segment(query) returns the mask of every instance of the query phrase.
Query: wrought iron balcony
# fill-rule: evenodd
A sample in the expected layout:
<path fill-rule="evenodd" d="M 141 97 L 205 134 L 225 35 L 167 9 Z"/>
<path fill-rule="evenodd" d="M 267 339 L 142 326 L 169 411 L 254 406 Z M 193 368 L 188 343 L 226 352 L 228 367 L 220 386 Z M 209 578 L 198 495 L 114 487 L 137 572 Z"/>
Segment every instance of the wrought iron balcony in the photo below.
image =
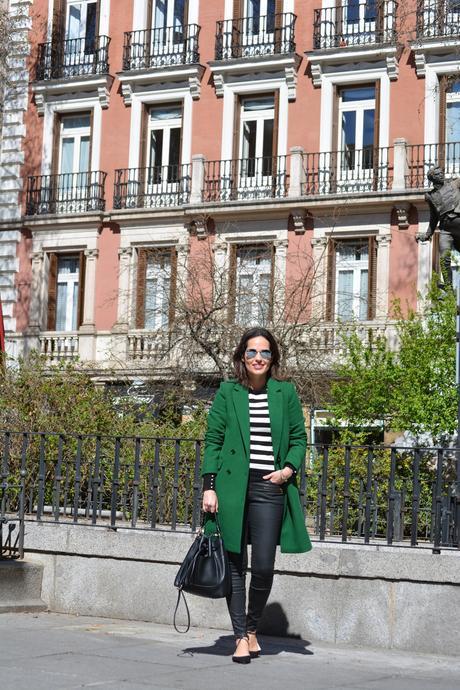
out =
<path fill-rule="evenodd" d="M 179 206 L 189 202 L 191 187 L 191 165 L 180 165 L 157 166 L 148 168 L 139 168 L 119 169 L 115 170 L 114 200 L 113 204 L 115 209 L 138 208 L 168 208 L 172 206 Z"/>
<path fill-rule="evenodd" d="M 226 20 L 217 22 L 216 43 L 215 53 L 217 60 L 226 60 L 247 57 L 255 57 L 267 55 L 294 53 L 296 48 L 294 37 L 294 29 L 297 16 L 289 12 L 284 14 L 275 14 L 258 18 L 250 17 Z"/>
<path fill-rule="evenodd" d="M 205 164 L 205 175 L 203 197 L 203 201 L 208 202 L 240 200 L 253 200 L 286 197 L 288 185 L 287 156 L 272 156 L 270 157 L 210 161 Z"/>
<path fill-rule="evenodd" d="M 132 31 L 125 33 L 123 60 L 123 70 L 128 71 L 199 63 L 200 58 L 198 46 L 200 27 L 194 23 L 181 28 L 169 27 L 157 29 Z"/>
<path fill-rule="evenodd" d="M 26 215 L 63 214 L 81 213 L 93 211 L 105 211 L 105 197 L 104 193 L 106 173 L 99 171 L 71 173 L 52 175 L 30 176 L 28 180 L 26 203 Z"/>
<path fill-rule="evenodd" d="M 384 147 L 378 148 L 368 147 L 358 150 L 350 149 L 343 151 L 312 153 L 304 153 L 304 166 L 305 184 L 303 194 L 308 195 L 350 194 L 368 192 L 383 192 L 391 189 L 393 178 L 393 147 Z"/>
<path fill-rule="evenodd" d="M 314 49 L 322 49 L 341 48 L 349 46 L 356 46 L 378 44 L 394 44 L 396 40 L 396 32 L 395 27 L 397 4 L 394 0 L 348 0 L 336 7 L 318 9 L 314 10 Z"/>
<path fill-rule="evenodd" d="M 417 39 L 429 38 L 458 37 L 460 34 L 460 2 L 457 0 L 418 0 L 417 5 Z"/>
<path fill-rule="evenodd" d="M 40 44 L 38 50 L 38 56 L 36 74 L 36 81 L 69 78 L 87 75 L 109 74 L 108 53 L 110 39 L 107 35 L 90 38 L 85 38 L 58 40 L 52 42 Z"/>
<path fill-rule="evenodd" d="M 407 178 L 406 187 L 413 189 L 425 189 L 431 185 L 427 178 L 427 173 L 429 169 L 435 166 L 440 166 L 445 172 L 446 178 L 456 177 L 460 176 L 460 142 L 451 142 L 443 144 L 419 144 L 406 146 L 407 166 Z"/>

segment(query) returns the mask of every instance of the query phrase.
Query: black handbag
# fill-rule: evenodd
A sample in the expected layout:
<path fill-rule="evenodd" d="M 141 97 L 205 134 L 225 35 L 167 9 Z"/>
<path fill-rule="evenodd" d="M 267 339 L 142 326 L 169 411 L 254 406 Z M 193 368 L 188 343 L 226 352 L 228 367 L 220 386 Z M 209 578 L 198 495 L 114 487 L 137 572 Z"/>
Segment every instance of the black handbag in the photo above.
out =
<path fill-rule="evenodd" d="M 178 588 L 178 596 L 174 616 L 174 626 L 177 632 L 187 633 L 190 627 L 190 616 L 184 592 L 208 598 L 225 598 L 231 591 L 231 577 L 228 559 L 221 534 L 217 514 L 215 514 L 216 532 L 210 535 L 205 534 L 201 531 L 197 536 L 186 555 L 181 565 L 174 581 L 174 585 Z M 188 618 L 186 630 L 179 630 L 176 625 L 176 617 L 181 595 L 184 600 Z"/>

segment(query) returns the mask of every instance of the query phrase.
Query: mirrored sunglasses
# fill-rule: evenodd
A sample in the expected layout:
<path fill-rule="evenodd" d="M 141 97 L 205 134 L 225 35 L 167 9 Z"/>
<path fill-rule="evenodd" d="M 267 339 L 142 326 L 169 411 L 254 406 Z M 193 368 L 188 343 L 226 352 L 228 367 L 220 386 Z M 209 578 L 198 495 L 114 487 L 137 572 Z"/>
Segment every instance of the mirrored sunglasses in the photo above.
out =
<path fill-rule="evenodd" d="M 266 349 L 258 351 L 255 349 L 247 349 L 245 353 L 245 355 L 247 359 L 251 359 L 255 358 L 257 354 L 260 354 L 261 358 L 267 361 L 271 359 L 272 358 L 272 354 L 270 350 Z"/>

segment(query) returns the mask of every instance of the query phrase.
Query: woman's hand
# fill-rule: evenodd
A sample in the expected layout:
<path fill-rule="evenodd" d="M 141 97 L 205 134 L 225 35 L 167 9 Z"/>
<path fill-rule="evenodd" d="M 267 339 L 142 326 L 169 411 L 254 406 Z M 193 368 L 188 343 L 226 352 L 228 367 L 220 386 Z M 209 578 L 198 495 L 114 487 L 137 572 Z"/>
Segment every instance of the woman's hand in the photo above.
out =
<path fill-rule="evenodd" d="M 287 482 L 291 477 L 294 471 L 289 467 L 285 467 L 281 470 L 277 470 L 268 474 L 263 476 L 263 479 L 271 481 L 273 483 L 281 485 Z"/>
<path fill-rule="evenodd" d="M 203 495 L 202 508 L 204 512 L 215 513 L 218 509 L 218 501 L 216 492 L 212 489 L 204 491 Z"/>

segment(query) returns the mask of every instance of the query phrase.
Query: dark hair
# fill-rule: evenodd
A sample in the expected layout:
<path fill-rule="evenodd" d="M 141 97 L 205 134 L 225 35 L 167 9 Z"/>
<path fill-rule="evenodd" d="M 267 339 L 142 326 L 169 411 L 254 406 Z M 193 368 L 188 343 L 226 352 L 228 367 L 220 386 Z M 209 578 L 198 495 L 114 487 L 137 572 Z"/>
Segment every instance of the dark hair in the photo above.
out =
<path fill-rule="evenodd" d="M 243 334 L 238 345 L 234 351 L 232 359 L 236 378 L 243 386 L 249 387 L 249 381 L 246 368 L 243 359 L 247 346 L 247 342 L 251 339 L 257 337 L 263 337 L 269 342 L 272 355 L 271 365 L 267 376 L 276 379 L 280 378 L 279 374 L 280 354 L 278 345 L 274 337 L 271 332 L 264 328 L 256 327 L 247 330 Z"/>

